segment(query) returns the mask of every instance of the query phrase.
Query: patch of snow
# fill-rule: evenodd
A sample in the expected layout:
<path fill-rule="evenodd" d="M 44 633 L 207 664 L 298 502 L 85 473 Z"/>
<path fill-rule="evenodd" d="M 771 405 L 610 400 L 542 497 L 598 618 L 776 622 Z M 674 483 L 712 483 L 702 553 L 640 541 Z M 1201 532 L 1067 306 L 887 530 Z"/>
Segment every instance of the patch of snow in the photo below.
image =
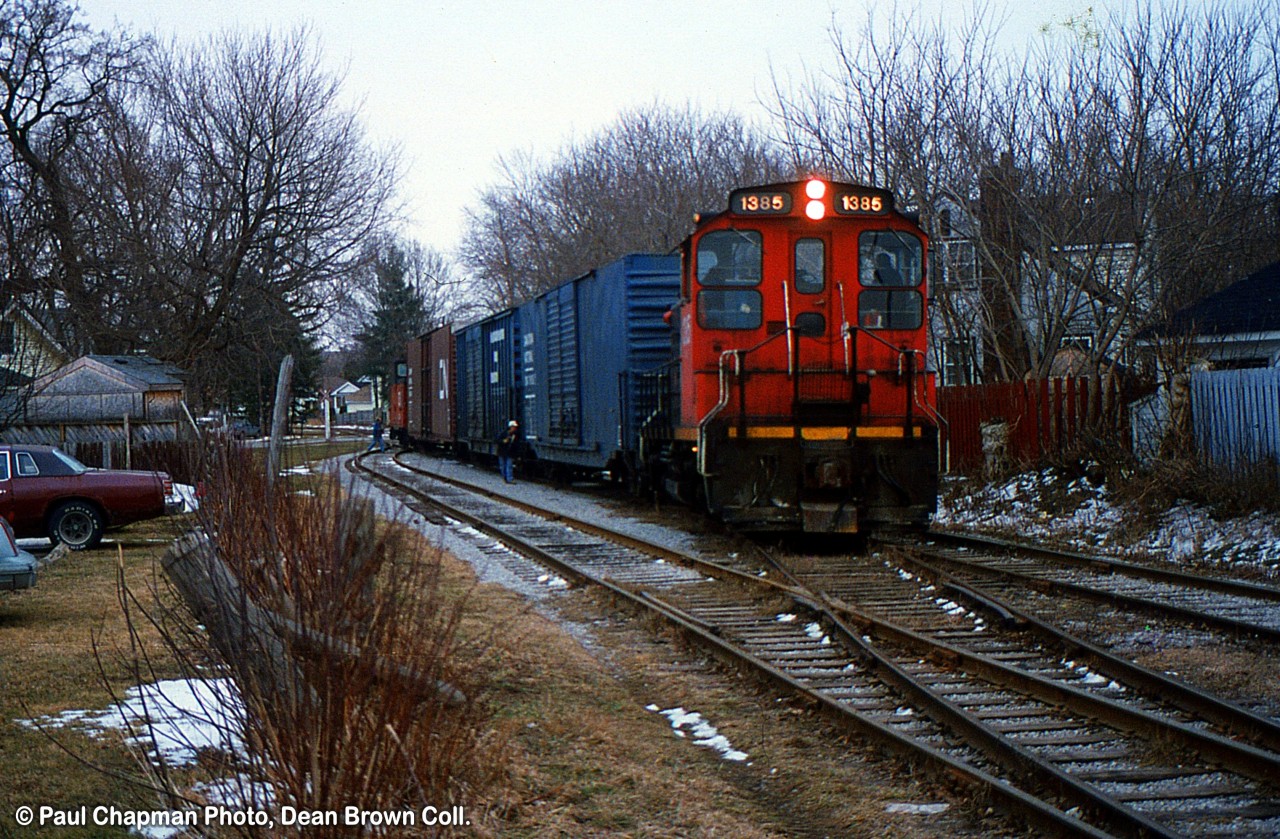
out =
<path fill-rule="evenodd" d="M 1179 502 L 1159 516 L 1152 527 L 1135 535 L 1131 517 L 1122 506 L 1113 502 L 1106 487 L 1081 478 L 1065 484 L 1049 470 L 1019 474 L 1002 483 L 983 487 L 964 485 L 964 492 L 942 493 L 934 524 L 1002 535 L 1012 534 L 1029 541 L 1041 540 L 1077 550 L 1110 554 L 1122 558 L 1133 558 L 1137 553 L 1174 561 L 1208 562 L 1225 566 L 1255 566 L 1272 575 L 1280 575 L 1280 523 L 1275 515 L 1261 512 L 1234 519 L 1215 520 L 1206 508 L 1186 501 Z M 1048 497 L 1054 498 L 1050 514 Z"/>
<path fill-rule="evenodd" d="M 733 749 L 728 739 L 719 733 L 715 727 L 704 719 L 700 713 L 687 711 L 682 707 L 660 710 L 654 705 L 648 705 L 646 709 L 656 711 L 668 719 L 676 735 L 682 737 L 686 737 L 684 729 L 688 728 L 693 738 L 694 745 L 710 748 L 720 753 L 723 759 L 738 762 L 746 761 L 748 755 L 744 752 Z"/>
<path fill-rule="evenodd" d="M 905 814 L 934 815 L 942 813 L 949 809 L 950 805 L 946 803 L 914 804 L 910 803 L 890 803 L 886 807 L 884 812 L 894 814 Z"/>
<path fill-rule="evenodd" d="M 243 755 L 244 708 L 234 682 L 228 679 L 170 680 L 129 689 L 123 702 L 101 711 L 74 710 L 32 720 L 18 720 L 19 724 L 34 728 L 56 728 L 74 726 L 92 735 L 112 730 L 128 730 L 127 742 L 145 751 L 152 760 L 162 760 L 170 766 L 179 767 L 192 765 L 201 751 L 208 749 L 218 750 L 234 755 Z"/>
<path fill-rule="evenodd" d="M 559 576 L 547 573 L 538 576 L 537 581 L 544 584 L 549 588 L 554 589 L 565 589 L 569 587 L 568 582 Z"/>
<path fill-rule="evenodd" d="M 806 635 L 812 639 L 819 640 L 822 645 L 829 645 L 832 643 L 830 638 L 824 632 L 820 624 L 815 622 L 807 625 L 804 628 Z"/>

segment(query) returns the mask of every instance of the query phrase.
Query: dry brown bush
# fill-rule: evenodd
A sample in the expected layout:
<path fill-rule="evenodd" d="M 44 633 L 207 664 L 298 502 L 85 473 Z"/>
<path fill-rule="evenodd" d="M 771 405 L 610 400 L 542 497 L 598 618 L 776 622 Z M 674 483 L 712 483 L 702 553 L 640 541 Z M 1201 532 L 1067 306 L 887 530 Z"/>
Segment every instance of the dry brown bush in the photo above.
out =
<path fill-rule="evenodd" d="M 278 811 L 282 807 L 341 814 L 348 807 L 388 813 L 465 805 L 471 833 L 483 832 L 485 795 L 503 777 L 505 735 L 496 729 L 485 701 L 485 671 L 495 652 L 491 637 L 475 636 L 463 625 L 471 583 L 448 577 L 439 550 L 405 528 L 376 519 L 370 502 L 342 490 L 340 479 L 311 481 L 302 493 L 283 481 L 269 487 L 258 458 L 247 450 L 230 445 L 210 458 L 198 519 L 209 540 L 194 554 L 217 597 L 192 606 L 206 632 L 167 630 L 177 645 L 202 640 L 235 680 L 244 705 L 247 764 L 241 771 L 243 794 L 257 806 Z M 368 827 L 336 826 L 236 830 L 243 835 L 368 836 Z M 396 835 L 438 835 L 449 832 L 422 826 L 396 830 Z"/>

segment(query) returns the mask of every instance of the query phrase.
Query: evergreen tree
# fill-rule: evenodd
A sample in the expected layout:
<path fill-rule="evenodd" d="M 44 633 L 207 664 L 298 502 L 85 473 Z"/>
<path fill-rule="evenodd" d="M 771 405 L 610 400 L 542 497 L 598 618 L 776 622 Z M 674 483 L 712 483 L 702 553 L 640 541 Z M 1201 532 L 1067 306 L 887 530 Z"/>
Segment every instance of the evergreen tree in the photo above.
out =
<path fill-rule="evenodd" d="M 372 263 L 374 282 L 371 307 L 364 326 L 355 336 L 359 349 L 356 376 L 389 376 L 397 360 L 403 357 L 406 342 L 430 328 L 432 316 L 417 277 L 417 255 L 412 248 L 396 242 L 387 242 L 380 247 Z"/>

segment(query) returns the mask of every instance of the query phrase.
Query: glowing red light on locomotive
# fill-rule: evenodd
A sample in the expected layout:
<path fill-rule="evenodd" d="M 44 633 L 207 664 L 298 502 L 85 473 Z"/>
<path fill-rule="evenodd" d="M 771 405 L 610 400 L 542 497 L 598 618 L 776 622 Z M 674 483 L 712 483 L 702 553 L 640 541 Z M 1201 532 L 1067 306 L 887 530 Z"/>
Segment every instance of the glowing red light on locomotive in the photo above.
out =
<path fill-rule="evenodd" d="M 805 214 L 807 218 L 816 221 L 825 217 L 826 209 L 824 201 L 827 189 L 826 183 L 817 179 L 810 179 L 805 186 L 805 193 L 808 200 L 805 207 Z"/>

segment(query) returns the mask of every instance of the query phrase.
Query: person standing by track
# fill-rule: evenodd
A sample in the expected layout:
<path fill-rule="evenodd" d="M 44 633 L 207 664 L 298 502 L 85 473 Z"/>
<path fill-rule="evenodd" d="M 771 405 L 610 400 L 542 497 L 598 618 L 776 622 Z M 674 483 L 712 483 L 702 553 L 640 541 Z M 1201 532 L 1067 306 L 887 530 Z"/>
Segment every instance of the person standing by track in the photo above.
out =
<path fill-rule="evenodd" d="M 514 459 L 519 456 L 523 446 L 523 438 L 517 420 L 511 420 L 504 431 L 496 439 L 499 470 L 504 479 L 508 483 L 515 483 L 514 474 Z"/>

